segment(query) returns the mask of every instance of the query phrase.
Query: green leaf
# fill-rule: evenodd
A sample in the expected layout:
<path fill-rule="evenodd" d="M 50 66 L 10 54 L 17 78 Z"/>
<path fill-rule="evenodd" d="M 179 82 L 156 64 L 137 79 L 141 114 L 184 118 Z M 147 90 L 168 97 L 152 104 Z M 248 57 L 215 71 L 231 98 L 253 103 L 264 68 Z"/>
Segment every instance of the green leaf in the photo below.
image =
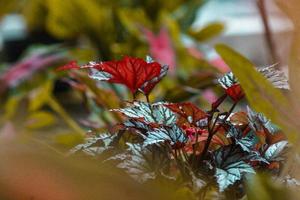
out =
<path fill-rule="evenodd" d="M 274 177 L 271 177 L 271 174 L 265 173 L 261 174 L 255 174 L 255 175 L 248 178 L 247 179 L 247 184 L 246 191 L 247 195 L 246 195 L 248 200 L 272 200 L 293 199 L 297 199 L 299 198 L 295 198 L 296 196 L 293 198 L 292 191 L 287 187 L 283 184 L 278 184 L 278 182 L 274 181 Z M 295 192 L 297 191 L 296 189 Z"/>
<path fill-rule="evenodd" d="M 6 119 L 10 119 L 14 117 L 18 109 L 18 106 L 23 97 L 23 95 L 14 95 L 16 96 L 11 96 L 5 103 L 4 108 L 5 112 L 4 117 Z"/>
<path fill-rule="evenodd" d="M 55 141 L 59 144 L 64 146 L 71 147 L 83 141 L 83 136 L 81 134 L 75 133 L 69 132 L 71 133 L 67 133 L 59 134 L 56 136 L 55 137 Z"/>
<path fill-rule="evenodd" d="M 56 120 L 53 114 L 49 112 L 43 111 L 36 111 L 38 112 L 34 112 L 29 115 L 26 122 L 26 127 L 30 129 L 37 129 L 42 128 L 53 125 L 54 124 Z"/>
<path fill-rule="evenodd" d="M 189 35 L 196 39 L 197 41 L 202 42 L 206 41 L 215 37 L 222 33 L 224 29 L 224 25 L 223 24 L 218 22 L 214 22 L 214 23 L 209 24 L 204 27 L 201 29 L 197 31 L 190 30 L 189 33 Z"/>
<path fill-rule="evenodd" d="M 66 123 L 71 128 L 77 133 L 81 134 L 82 136 L 85 135 L 85 131 L 74 121 L 64 109 L 56 100 L 55 98 L 50 96 L 48 100 L 48 104 L 55 112 L 59 114 Z"/>
<path fill-rule="evenodd" d="M 279 90 L 275 89 L 269 81 L 261 74 L 255 69 L 253 64 L 247 59 L 229 47 L 222 44 L 216 46 L 217 51 L 223 59 L 229 66 L 232 70 L 234 74 L 238 79 L 243 89 L 250 104 L 256 111 L 264 113 L 266 117 L 271 119 L 275 123 L 279 125 L 288 135 L 290 140 L 295 140 L 296 134 L 295 134 L 299 129 L 299 124 L 297 120 L 297 114 L 292 112 L 293 110 L 288 100 Z"/>
<path fill-rule="evenodd" d="M 39 109 L 47 103 L 49 99 L 52 94 L 53 86 L 53 81 L 51 80 L 49 80 L 43 84 L 35 90 L 31 92 L 30 97 L 29 107 L 28 110 L 31 111 L 35 111 Z"/>
<path fill-rule="evenodd" d="M 120 8 L 117 12 L 119 19 L 121 23 L 125 28 L 127 31 L 133 35 L 138 38 L 141 38 L 142 36 L 141 26 L 150 27 L 150 23 L 151 24 L 146 15 L 144 10 L 139 8 L 133 9 L 124 8 Z"/>

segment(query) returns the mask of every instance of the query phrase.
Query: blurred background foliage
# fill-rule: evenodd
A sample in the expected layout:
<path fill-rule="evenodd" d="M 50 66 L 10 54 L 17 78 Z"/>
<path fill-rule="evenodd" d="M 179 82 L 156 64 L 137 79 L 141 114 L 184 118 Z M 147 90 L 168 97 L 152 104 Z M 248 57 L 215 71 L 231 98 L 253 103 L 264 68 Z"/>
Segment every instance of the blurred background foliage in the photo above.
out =
<path fill-rule="evenodd" d="M 63 160 L 59 155 L 64 154 L 71 147 L 83 140 L 85 134 L 91 134 L 113 129 L 113 124 L 122 120 L 122 116 L 104 110 L 123 106 L 123 100 L 132 100 L 128 92 L 119 85 L 100 84 L 87 77 L 87 72 L 70 72 L 71 79 L 66 78 L 65 73 L 55 71 L 56 68 L 72 60 L 77 60 L 81 64 L 92 60 L 101 61 L 119 59 L 125 55 L 140 57 L 150 55 L 160 63 L 171 65 L 169 74 L 150 95 L 152 101 L 164 100 L 173 102 L 192 101 L 205 109 L 214 101 L 220 92 L 220 88 L 216 86 L 216 78 L 228 70 L 227 65 L 218 57 L 210 58 L 207 53 L 213 48 L 201 47 L 223 33 L 225 25 L 218 21 L 206 24 L 197 29 L 193 25 L 198 13 L 208 0 L 177 0 L 169 1 L 147 0 L 63 0 L 0 0 L 0 18 L 4 19 L 10 14 L 21 16 L 26 25 L 24 34 L 19 38 L 6 41 L 1 51 L 0 80 L 0 139 L 6 142 L 19 138 L 25 138 L 25 143 L 38 150 L 28 149 L 9 143 L 3 143 L 4 148 L 0 150 L 2 157 L 6 157 L 5 164 L 0 166 L 2 174 L 0 184 L 10 189 L 0 191 L 5 198 L 18 199 L 26 193 L 13 193 L 30 177 L 25 177 L 16 184 L 8 185 L 6 175 L 21 171 L 18 167 L 24 165 L 23 172 L 37 175 L 32 169 L 40 170 L 40 177 L 51 177 L 50 169 L 45 169 L 38 164 L 37 160 L 46 160 L 62 174 L 57 180 L 39 179 L 44 187 L 53 186 L 51 181 L 56 181 L 72 183 L 69 189 L 62 192 L 62 199 L 74 198 L 74 194 L 68 193 L 74 185 L 81 188 L 78 192 L 78 199 L 89 194 L 87 185 L 93 185 L 93 191 L 99 190 L 95 185 L 104 184 L 98 195 L 106 194 L 113 199 L 117 198 L 118 194 L 106 189 L 117 185 L 118 191 L 131 191 L 136 199 L 148 197 L 149 190 L 128 181 L 124 174 L 113 174 L 117 182 L 106 175 L 107 169 L 100 170 L 95 163 L 80 159 L 62 164 Z M 278 185 L 265 175 L 259 175 L 249 182 L 248 199 L 294 199 L 292 191 Z M 194 193 L 186 187 L 173 186 L 169 191 L 170 184 L 162 182 L 152 184 L 164 189 L 156 193 L 163 198 L 195 199 Z M 226 198 L 217 192 L 217 188 L 206 188 L 206 199 L 221 199 Z M 291 15 L 298 28 L 297 12 L 282 1 L 278 0 L 286 12 Z M 40 183 L 30 185 L 27 192 L 36 191 Z M 52 196 L 46 192 L 41 192 L 42 197 Z M 103 175 L 110 184 L 102 182 Z M 48 152 L 36 154 L 37 150 Z M 99 180 L 93 176 L 100 173 Z M 295 72 L 292 79 L 298 80 Z M 22 177 L 18 172 L 15 178 Z M 163 196 L 167 193 L 175 196 Z M 123 189 L 123 184 L 130 188 Z M 298 60 L 291 58 L 292 63 Z M 226 194 L 230 198 L 230 194 Z"/>
<path fill-rule="evenodd" d="M 85 63 L 91 60 L 108 60 L 119 59 L 125 55 L 144 57 L 149 54 L 156 60 L 162 63 L 170 65 L 170 75 L 155 91 L 150 98 L 174 101 L 181 101 L 191 99 L 208 105 L 207 99 L 202 98 L 201 93 L 206 91 L 209 101 L 214 100 L 214 91 L 205 89 L 215 85 L 215 78 L 227 68 L 221 62 L 218 67 L 212 61 L 205 58 L 205 54 L 199 49 L 198 45 L 222 33 L 224 26 L 219 22 L 208 24 L 199 30 L 191 27 L 199 8 L 206 2 L 197 0 L 187 1 L 127 1 L 85 0 L 65 1 L 49 0 L 45 1 L 35 0 L 27 0 L 23 1 L 1 1 L 3 5 L 0 11 L 2 17 L 7 13 L 17 13 L 24 17 L 26 24 L 26 44 L 20 44 L 26 51 L 13 51 L 19 44 L 8 43 L 3 52 L 3 60 L 9 62 L 3 63 L 3 70 L 1 91 L 4 108 L 4 120 L 17 121 L 14 117 L 19 118 L 22 130 L 43 128 L 55 124 L 56 130 L 61 120 L 54 120 L 58 117 L 76 133 L 83 135 L 85 131 L 71 118 L 81 119 L 81 125 L 101 129 L 109 127 L 113 123 L 121 120 L 120 116 L 106 112 L 102 108 L 114 108 L 119 106 L 122 100 L 131 99 L 121 86 L 100 84 L 86 77 L 86 73 L 72 73 L 72 79 L 61 78 L 64 73 L 57 73 L 54 69 L 70 60 L 76 60 L 80 63 Z M 183 36 L 191 40 L 193 45 L 188 45 L 183 42 Z M 19 106 L 21 102 L 25 105 L 23 115 L 20 114 Z M 65 141 L 60 135 L 60 142 Z M 56 117 L 49 110 L 54 111 Z M 9 58 L 12 53 L 14 58 Z"/>

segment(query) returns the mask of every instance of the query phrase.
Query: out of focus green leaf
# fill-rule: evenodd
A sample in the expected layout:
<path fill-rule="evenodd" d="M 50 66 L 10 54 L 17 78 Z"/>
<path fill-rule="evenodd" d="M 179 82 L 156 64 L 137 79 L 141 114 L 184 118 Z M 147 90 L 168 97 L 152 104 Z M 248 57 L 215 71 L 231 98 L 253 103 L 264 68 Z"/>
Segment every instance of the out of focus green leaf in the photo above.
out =
<path fill-rule="evenodd" d="M 136 37 L 138 37 L 138 38 L 142 35 L 141 32 L 142 31 L 141 29 L 143 26 L 148 27 L 152 24 L 150 22 L 147 18 L 143 9 L 138 8 L 136 9 L 120 8 L 119 10 L 118 8 L 118 13 L 119 19 L 122 24 L 127 30 L 129 32 Z"/>
<path fill-rule="evenodd" d="M 263 113 L 275 123 L 279 125 L 285 132 L 291 141 L 295 143 L 296 135 L 297 131 L 299 131 L 299 126 L 297 114 L 293 112 L 294 110 L 289 103 L 289 100 L 284 96 L 282 92 L 274 88 L 271 83 L 258 72 L 250 61 L 229 47 L 222 44 L 216 46 L 217 51 L 223 59 L 229 66 L 232 70 L 234 74 L 238 79 L 242 87 L 251 106 L 257 111 Z"/>
<path fill-rule="evenodd" d="M 64 133 L 62 134 L 57 134 L 59 135 L 55 136 L 55 140 L 57 143 L 66 147 L 73 147 L 73 146 L 78 144 L 84 141 L 82 140 L 84 139 L 82 135 L 81 134 L 71 133 Z"/>
<path fill-rule="evenodd" d="M 31 92 L 30 99 L 29 108 L 28 106 L 29 111 L 35 111 L 39 109 L 47 103 L 49 99 L 52 94 L 53 87 L 53 83 L 50 79 L 49 81 L 47 81 L 42 85 L 35 90 Z"/>
<path fill-rule="evenodd" d="M 251 177 L 249 177 L 247 184 L 247 199 L 250 200 L 277 200 L 288 199 L 292 199 L 290 195 L 289 194 L 289 190 L 282 185 L 279 184 L 274 181 L 273 182 L 271 177 L 264 175 L 258 174 Z"/>
<path fill-rule="evenodd" d="M 5 109 L 4 116 L 5 119 L 11 119 L 16 113 L 18 109 L 18 106 L 23 96 L 21 95 L 14 95 L 16 96 L 12 96 L 5 102 L 4 109 Z"/>
<path fill-rule="evenodd" d="M 85 131 L 75 122 L 61 106 L 56 100 L 54 97 L 50 97 L 48 101 L 48 105 L 56 112 L 61 116 L 68 126 L 72 129 L 77 133 L 83 135 L 85 135 Z"/>
<path fill-rule="evenodd" d="M 197 31 L 191 30 L 189 31 L 189 35 L 196 39 L 197 41 L 202 42 L 206 41 L 215 37 L 222 33 L 224 29 L 224 25 L 223 24 L 218 22 L 214 22 L 207 25 L 201 29 Z"/>
<path fill-rule="evenodd" d="M 183 187 L 181 188 L 176 191 L 175 191 L 174 195 L 174 199 L 187 200 L 195 200 L 197 199 L 191 189 L 190 189 L 186 187 Z"/>
<path fill-rule="evenodd" d="M 36 111 L 38 112 L 34 112 L 29 115 L 26 122 L 26 127 L 32 129 L 36 129 L 43 128 L 47 126 L 53 125 L 55 122 L 56 121 L 54 115 L 50 113 L 45 111 Z"/>

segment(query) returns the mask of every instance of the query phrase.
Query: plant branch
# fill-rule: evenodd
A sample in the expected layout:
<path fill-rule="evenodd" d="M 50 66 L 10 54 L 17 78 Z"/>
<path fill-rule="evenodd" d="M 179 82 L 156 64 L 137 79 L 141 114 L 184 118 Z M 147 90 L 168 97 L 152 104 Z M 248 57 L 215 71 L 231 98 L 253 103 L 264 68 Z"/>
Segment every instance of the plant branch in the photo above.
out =
<path fill-rule="evenodd" d="M 214 130 L 210 128 L 210 124 L 211 120 L 210 118 L 208 125 L 208 134 L 209 134 L 206 142 L 205 145 L 204 149 L 201 155 L 200 160 L 201 162 L 204 159 L 206 154 L 207 154 L 208 150 L 209 147 L 213 137 L 217 132 L 220 128 L 222 126 L 219 126 Z M 223 118 L 222 123 L 226 122 L 226 121 L 230 115 L 233 111 L 235 107 L 237 104 L 237 102 L 234 102 L 234 103 L 225 117 Z M 219 119 L 217 118 L 216 117 L 213 127 L 214 127 L 217 122 L 215 121 Z"/>

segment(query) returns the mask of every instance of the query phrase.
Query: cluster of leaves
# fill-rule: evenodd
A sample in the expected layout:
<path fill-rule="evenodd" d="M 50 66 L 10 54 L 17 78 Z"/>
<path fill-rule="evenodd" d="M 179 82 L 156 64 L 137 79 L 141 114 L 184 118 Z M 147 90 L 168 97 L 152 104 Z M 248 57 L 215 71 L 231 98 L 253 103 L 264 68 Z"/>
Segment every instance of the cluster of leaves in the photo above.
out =
<path fill-rule="evenodd" d="M 161 177 L 173 181 L 181 180 L 182 184 L 187 184 L 197 192 L 212 187 L 218 186 L 220 192 L 240 187 L 247 176 L 253 174 L 257 171 L 266 171 L 271 173 L 278 174 L 281 168 L 282 154 L 288 143 L 279 127 L 275 125 L 261 113 L 257 113 L 248 107 L 247 111 L 234 111 L 235 107 L 244 97 L 244 93 L 238 81 L 231 72 L 220 78 L 219 81 L 224 89 L 224 94 L 212 104 L 210 110 L 203 110 L 196 105 L 190 102 L 173 103 L 169 102 L 160 102 L 150 103 L 149 94 L 155 86 L 167 72 L 168 67 L 161 65 L 148 57 L 145 61 L 139 58 L 124 57 L 121 61 L 93 62 L 80 66 L 73 62 L 60 68 L 60 70 L 79 69 L 89 69 L 89 75 L 92 79 L 125 85 L 132 93 L 133 101 L 127 102 L 127 107 L 110 110 L 124 116 L 124 121 L 114 127 L 114 133 L 99 134 L 95 136 L 90 136 L 86 139 L 86 143 L 77 146 L 70 152 L 74 153 L 82 151 L 92 156 L 107 155 L 103 162 L 113 162 L 126 171 L 135 179 L 140 182 L 146 182 Z M 286 80 L 275 68 L 270 67 L 258 70 L 276 87 L 283 88 L 289 87 Z M 226 98 L 231 98 L 232 106 L 227 110 L 222 105 Z M 146 101 L 136 100 L 137 92 L 144 94 Z"/>

